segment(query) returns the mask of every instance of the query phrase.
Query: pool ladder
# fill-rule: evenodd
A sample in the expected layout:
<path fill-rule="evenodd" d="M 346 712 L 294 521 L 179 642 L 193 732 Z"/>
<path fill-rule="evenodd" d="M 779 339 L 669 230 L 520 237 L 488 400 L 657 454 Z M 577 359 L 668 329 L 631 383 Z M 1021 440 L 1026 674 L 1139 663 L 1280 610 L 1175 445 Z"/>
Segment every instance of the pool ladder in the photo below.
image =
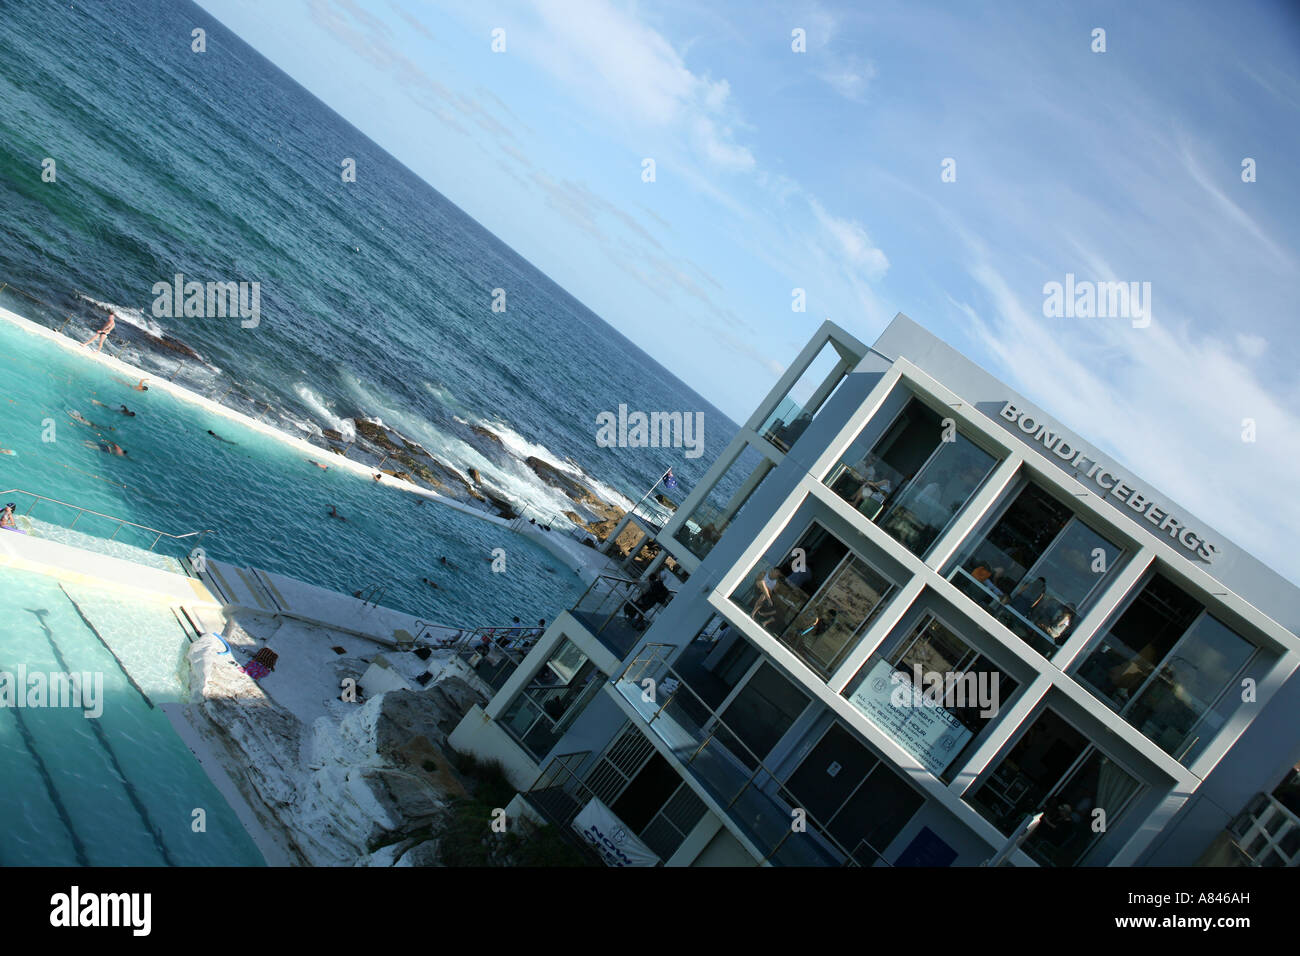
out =
<path fill-rule="evenodd" d="M 363 605 L 368 605 L 373 607 L 377 607 L 381 598 L 385 596 L 388 589 L 386 585 L 376 583 L 366 586 L 356 594 L 363 601 Z"/>

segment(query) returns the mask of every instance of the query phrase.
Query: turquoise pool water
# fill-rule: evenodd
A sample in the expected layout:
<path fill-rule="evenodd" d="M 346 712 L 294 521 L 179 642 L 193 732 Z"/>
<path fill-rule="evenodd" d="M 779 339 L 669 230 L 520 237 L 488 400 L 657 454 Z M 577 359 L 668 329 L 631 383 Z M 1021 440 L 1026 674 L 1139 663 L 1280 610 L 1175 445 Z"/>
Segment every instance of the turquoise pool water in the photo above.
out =
<path fill-rule="evenodd" d="M 460 625 L 504 622 L 516 614 L 527 620 L 551 619 L 581 593 L 580 581 L 543 549 L 506 530 L 410 494 L 336 469 L 324 472 L 308 463 L 304 451 L 156 390 L 137 392 L 108 369 L 0 320 L 0 446 L 16 453 L 0 456 L 0 489 L 18 488 L 178 534 L 212 527 L 203 544 L 209 556 L 288 574 L 318 585 L 349 593 L 370 584 L 388 582 L 385 604 L 430 620 Z M 115 529 L 110 522 L 85 515 L 73 531 L 106 539 Z M 41 502 L 31 517 L 66 526 L 73 514 Z M 118 534 L 118 542 L 147 548 L 154 536 L 128 528 Z M 127 457 L 112 456 L 86 444 L 104 438 L 127 450 Z M 507 549 L 506 573 L 492 573 L 489 557 L 495 547 Z M 133 419 L 93 403 L 97 400 L 113 408 L 123 403 L 138 414 Z M 331 504 L 348 519 L 345 524 L 325 517 Z M 93 424 L 87 427 L 70 419 L 74 410 Z M 437 591 L 420 582 L 422 576 L 437 582 Z M 438 563 L 445 554 L 453 568 Z"/>
<path fill-rule="evenodd" d="M 261 865 L 262 857 L 232 812 L 157 705 L 178 698 L 181 685 L 175 655 L 184 639 L 167 606 L 138 605 L 129 609 L 113 595 L 80 585 L 73 593 L 82 613 L 54 578 L 0 567 L 0 670 L 15 675 L 22 664 L 27 673 L 86 673 L 102 675 L 102 715 L 88 719 L 80 708 L 0 706 L 0 865 L 185 866 Z M 193 810 L 206 811 L 206 832 L 192 831 Z M 84 613 L 121 659 L 120 663 L 82 619 Z M 152 651 L 161 663 L 147 661 Z"/>

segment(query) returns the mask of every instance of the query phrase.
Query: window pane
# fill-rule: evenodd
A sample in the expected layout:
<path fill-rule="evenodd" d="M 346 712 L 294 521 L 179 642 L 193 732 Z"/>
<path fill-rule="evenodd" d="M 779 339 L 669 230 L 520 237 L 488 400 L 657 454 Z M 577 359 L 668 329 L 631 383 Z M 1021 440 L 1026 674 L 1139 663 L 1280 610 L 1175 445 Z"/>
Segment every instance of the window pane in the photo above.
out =
<path fill-rule="evenodd" d="M 727 727 L 745 746 L 732 752 L 748 766 L 754 766 L 751 754 L 760 760 L 764 759 L 785 734 L 808 703 L 809 698 L 770 664 L 764 664 L 750 679 L 720 716 Z"/>
<path fill-rule="evenodd" d="M 942 776 L 959 758 L 1017 690 L 1019 684 L 933 618 L 923 621 L 886 655 L 873 654 L 846 688 L 844 695 L 873 722 L 937 776 Z"/>
<path fill-rule="evenodd" d="M 1086 738 L 1050 710 L 1040 715 L 984 782 L 969 796 L 969 802 L 1004 834 L 1009 835 L 1031 814 L 1042 808 L 1046 799 L 1065 778 L 1071 767 L 1088 747 Z"/>
<path fill-rule="evenodd" d="M 813 598 L 778 638 L 806 663 L 824 677 L 828 677 L 852 648 L 893 589 L 893 584 L 856 556 L 847 556 Z"/>
<path fill-rule="evenodd" d="M 995 460 L 957 431 L 954 441 L 946 442 L 942 417 L 913 398 L 877 442 L 872 440 L 871 423 L 823 480 L 826 485 L 915 553 L 923 554 L 994 466 Z"/>
<path fill-rule="evenodd" d="M 782 635 L 815 594 L 837 569 L 849 548 L 815 522 L 801 537 L 795 547 L 788 550 L 781 548 L 771 548 L 745 582 L 734 591 L 730 598 L 771 634 Z"/>
<path fill-rule="evenodd" d="M 1043 808 L 1044 816 L 1038 828 L 1022 845 L 1024 851 L 1040 862 L 1055 866 L 1073 866 L 1095 844 L 1102 834 L 1093 829 L 1094 820 L 1103 821 L 1107 830 L 1113 828 L 1126 809 L 1129 800 L 1139 787 L 1136 780 L 1101 752 L 1094 749 L 1089 756 L 1049 798 Z"/>
<path fill-rule="evenodd" d="M 837 841 L 849 851 L 859 865 L 872 866 L 919 808 L 924 800 L 905 781 L 882 764 L 876 768 L 833 820 L 828 828 Z"/>
<path fill-rule="evenodd" d="M 1125 716 L 1136 727 L 1166 752 L 1186 763 L 1194 759 L 1221 727 L 1226 718 L 1242 701 L 1239 693 L 1229 692 L 1231 683 L 1253 653 L 1253 646 L 1213 617 L 1204 615 L 1162 664 L 1154 680 L 1148 683 Z M 1224 696 L 1222 711 L 1212 708 Z"/>
<path fill-rule="evenodd" d="M 1156 669 L 1202 610 L 1202 606 L 1161 575 L 1156 575 L 1134 599 L 1079 668 L 1078 677 L 1113 708 L 1122 712 Z"/>
<path fill-rule="evenodd" d="M 882 513 L 881 527 L 915 554 L 922 556 L 995 466 L 995 459 L 961 434 L 956 434 L 954 441 L 940 443 L 939 449 L 914 478 L 905 481 L 903 488 Z"/>
<path fill-rule="evenodd" d="M 1041 489 L 1032 484 L 1023 490 L 985 537 L 967 548 L 949 575 L 955 585 L 1036 650 L 1048 657 L 1067 639 L 1103 581 L 1118 568 L 1123 550 L 1074 517 L 1069 510 Z"/>

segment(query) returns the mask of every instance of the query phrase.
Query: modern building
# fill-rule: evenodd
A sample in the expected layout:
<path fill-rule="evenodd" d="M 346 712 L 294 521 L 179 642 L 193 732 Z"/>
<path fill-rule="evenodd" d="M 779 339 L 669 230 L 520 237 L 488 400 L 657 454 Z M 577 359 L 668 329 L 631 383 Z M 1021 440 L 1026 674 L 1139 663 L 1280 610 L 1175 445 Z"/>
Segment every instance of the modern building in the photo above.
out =
<path fill-rule="evenodd" d="M 1287 865 L 1300 856 L 1300 802 L 1269 793 L 1294 783 L 1300 740 L 1294 717 L 1300 707 L 1300 590 L 901 314 L 870 348 L 826 322 L 653 541 L 661 549 L 647 575 L 671 556 L 685 579 L 665 603 L 645 594 L 651 582 L 603 578 L 556 620 L 488 704 L 469 713 L 450 738 L 453 746 L 501 761 L 521 793 L 511 807 L 603 841 L 606 861 L 687 865 L 978 866 L 995 858 L 1016 866 L 1244 864 Z"/>

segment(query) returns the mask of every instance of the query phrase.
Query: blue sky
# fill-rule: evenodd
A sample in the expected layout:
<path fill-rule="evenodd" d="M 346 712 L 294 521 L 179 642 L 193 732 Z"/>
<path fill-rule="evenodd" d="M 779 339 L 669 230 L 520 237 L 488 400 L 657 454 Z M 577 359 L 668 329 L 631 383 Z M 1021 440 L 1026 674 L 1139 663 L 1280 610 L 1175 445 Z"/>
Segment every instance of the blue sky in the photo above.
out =
<path fill-rule="evenodd" d="M 548 0 L 429 2 L 410 0 L 202 0 L 204 8 L 737 421 L 745 418 L 820 322 L 829 317 L 870 343 L 898 310 L 905 312 L 1291 579 L 1300 581 L 1295 535 L 1300 528 L 1300 307 L 1300 11 L 1291 3 L 699 3 Z M 1151 282 L 1151 325 L 1136 329 L 1128 319 L 1045 318 L 1043 286 L 1068 274 L 1091 281 Z M 793 288 L 806 289 L 807 312 L 791 311 Z M 1257 182 L 1242 182 L 1243 158 L 1256 160 Z M 1093 29 L 1106 30 L 1106 53 L 1092 52 Z M 945 158 L 956 160 L 956 182 L 940 181 Z M 795 28 L 806 31 L 806 53 L 791 50 Z M 505 29 L 505 53 L 490 49 L 495 28 Z M 646 157 L 656 160 L 656 182 L 641 179 Z M 1256 441 L 1241 440 L 1247 418 L 1255 420 Z"/>

